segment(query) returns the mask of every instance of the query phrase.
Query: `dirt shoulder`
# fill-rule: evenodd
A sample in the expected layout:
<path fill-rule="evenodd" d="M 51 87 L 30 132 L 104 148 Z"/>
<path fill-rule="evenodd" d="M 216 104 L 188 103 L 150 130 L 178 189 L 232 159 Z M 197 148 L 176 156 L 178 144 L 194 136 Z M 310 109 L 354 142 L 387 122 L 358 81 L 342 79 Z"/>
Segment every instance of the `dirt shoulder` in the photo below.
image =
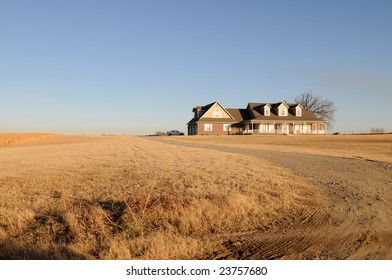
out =
<path fill-rule="evenodd" d="M 392 259 L 392 164 L 370 160 L 362 159 L 333 157 L 289 152 L 280 152 L 268 150 L 206 144 L 186 143 L 164 139 L 154 138 L 154 140 L 181 146 L 196 147 L 206 149 L 256 157 L 268 160 L 279 166 L 290 169 L 296 174 L 319 188 L 325 193 L 327 198 L 326 205 L 311 213 L 305 211 L 299 215 L 289 217 L 280 221 L 276 221 L 265 231 L 239 236 L 228 236 L 225 245 L 227 250 L 219 252 L 209 257 L 221 259 Z"/>

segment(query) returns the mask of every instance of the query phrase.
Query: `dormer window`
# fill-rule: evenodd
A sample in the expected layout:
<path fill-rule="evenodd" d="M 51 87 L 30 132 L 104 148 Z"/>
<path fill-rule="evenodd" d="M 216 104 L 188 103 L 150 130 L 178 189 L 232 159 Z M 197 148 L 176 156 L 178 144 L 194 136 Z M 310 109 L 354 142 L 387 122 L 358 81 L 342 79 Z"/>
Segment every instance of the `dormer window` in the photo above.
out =
<path fill-rule="evenodd" d="M 284 102 L 281 102 L 279 106 L 278 105 L 277 110 L 278 116 L 288 116 L 288 110 L 289 106 Z"/>
<path fill-rule="evenodd" d="M 287 116 L 287 108 L 280 108 L 279 111 L 279 116 Z"/>
<path fill-rule="evenodd" d="M 299 106 L 297 107 L 296 108 L 296 116 L 298 117 L 302 116 L 302 110 Z"/>
<path fill-rule="evenodd" d="M 218 109 L 217 109 L 213 111 L 213 118 L 222 118 L 222 112 Z"/>
<path fill-rule="evenodd" d="M 270 108 L 269 107 L 265 107 L 264 110 L 264 116 L 270 116 Z"/>

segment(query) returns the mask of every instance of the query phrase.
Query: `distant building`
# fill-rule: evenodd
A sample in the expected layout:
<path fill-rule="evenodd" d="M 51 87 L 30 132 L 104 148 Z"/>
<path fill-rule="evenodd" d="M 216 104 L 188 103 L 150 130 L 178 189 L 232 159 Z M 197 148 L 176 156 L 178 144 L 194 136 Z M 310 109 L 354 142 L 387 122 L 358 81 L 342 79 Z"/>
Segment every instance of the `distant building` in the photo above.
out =
<path fill-rule="evenodd" d="M 289 104 L 285 102 L 273 103 L 249 103 L 245 109 L 231 109 L 225 108 L 218 102 L 214 102 L 210 104 L 193 108 L 194 117 L 188 123 L 188 135 L 217 135 L 240 134 L 326 134 L 326 121 L 316 117 L 314 113 L 305 110 L 301 104 Z"/>

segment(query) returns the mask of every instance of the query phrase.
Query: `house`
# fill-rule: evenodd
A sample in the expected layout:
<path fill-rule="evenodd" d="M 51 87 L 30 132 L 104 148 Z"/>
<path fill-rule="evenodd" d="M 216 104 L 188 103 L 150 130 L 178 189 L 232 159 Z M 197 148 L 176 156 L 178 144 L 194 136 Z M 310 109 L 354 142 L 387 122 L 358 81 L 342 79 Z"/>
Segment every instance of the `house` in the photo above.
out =
<path fill-rule="evenodd" d="M 273 103 L 249 103 L 245 109 L 230 109 L 224 107 L 217 101 L 210 104 L 193 108 L 194 117 L 188 123 L 188 135 L 217 135 L 240 134 L 326 134 L 326 121 L 316 117 L 314 113 L 309 111 L 305 110 L 301 104 L 289 104 L 285 102 Z"/>

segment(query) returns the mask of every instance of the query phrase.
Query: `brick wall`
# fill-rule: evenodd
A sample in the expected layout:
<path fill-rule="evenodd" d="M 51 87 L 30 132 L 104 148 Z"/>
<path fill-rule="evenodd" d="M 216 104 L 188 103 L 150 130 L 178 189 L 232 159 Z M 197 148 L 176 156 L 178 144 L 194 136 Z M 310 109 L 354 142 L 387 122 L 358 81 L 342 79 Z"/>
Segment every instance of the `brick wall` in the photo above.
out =
<path fill-rule="evenodd" d="M 224 124 L 228 124 L 226 123 L 213 123 L 203 122 L 199 122 L 198 125 L 198 135 L 222 135 L 237 134 L 239 131 L 240 130 L 236 127 L 232 125 L 231 131 L 224 131 Z M 205 124 L 211 124 L 212 126 L 212 130 L 210 131 L 205 131 Z"/>

